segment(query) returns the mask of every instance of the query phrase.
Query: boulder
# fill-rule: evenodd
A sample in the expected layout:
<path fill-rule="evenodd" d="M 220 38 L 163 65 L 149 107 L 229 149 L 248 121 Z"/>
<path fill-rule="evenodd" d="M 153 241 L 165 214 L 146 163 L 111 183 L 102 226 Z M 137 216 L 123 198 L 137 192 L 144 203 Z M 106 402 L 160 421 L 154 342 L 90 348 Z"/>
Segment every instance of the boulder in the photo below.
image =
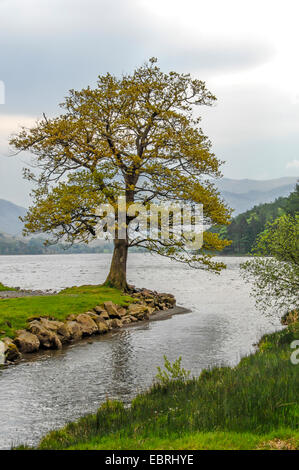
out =
<path fill-rule="evenodd" d="M 104 306 L 100 305 L 95 307 L 94 308 L 93 310 L 98 314 L 104 313 L 105 312 L 106 314 L 106 308 L 105 310 Z"/>
<path fill-rule="evenodd" d="M 67 318 L 67 320 L 74 321 L 76 321 L 76 317 L 78 317 L 74 314 L 70 314 Z"/>
<path fill-rule="evenodd" d="M 86 313 L 90 318 L 94 320 L 98 318 L 100 316 L 93 311 L 87 311 Z"/>
<path fill-rule="evenodd" d="M 157 310 L 153 307 L 149 306 L 147 308 L 147 312 L 150 316 L 151 315 Z"/>
<path fill-rule="evenodd" d="M 67 323 L 62 323 L 62 324 L 57 330 L 57 332 L 58 336 L 62 343 L 63 344 L 70 342 L 73 338 L 73 333 L 71 327 L 69 326 L 69 322 L 65 322 Z"/>
<path fill-rule="evenodd" d="M 159 294 L 159 296 L 162 302 L 163 302 L 170 306 L 174 306 L 176 304 L 176 300 L 174 296 L 172 294 L 162 293 L 163 294 Z"/>
<path fill-rule="evenodd" d="M 110 318 L 106 310 L 100 314 L 99 317 L 102 321 L 105 321 L 110 319 Z"/>
<path fill-rule="evenodd" d="M 143 313 L 146 312 L 147 309 L 148 308 L 143 305 L 135 304 L 131 304 L 128 309 L 128 314 L 135 316 Z"/>
<path fill-rule="evenodd" d="M 108 332 L 109 330 L 109 328 L 106 322 L 103 321 L 98 317 L 95 321 L 97 325 L 99 334 L 104 334 Z"/>
<path fill-rule="evenodd" d="M 111 321 L 111 327 L 114 328 L 121 328 L 123 325 L 122 321 L 116 318 L 113 318 Z"/>
<path fill-rule="evenodd" d="M 30 353 L 38 351 L 40 347 L 40 342 L 37 336 L 36 335 L 25 330 L 17 330 L 16 335 L 15 342 L 21 352 L 26 353 Z"/>
<path fill-rule="evenodd" d="M 37 336 L 40 342 L 40 346 L 43 348 L 48 349 L 61 349 L 62 345 L 62 344 L 58 336 L 54 330 L 48 329 L 43 325 L 41 321 L 39 321 L 35 320 L 29 324 L 29 331 Z"/>
<path fill-rule="evenodd" d="M 81 339 L 83 334 L 81 328 L 81 326 L 75 321 L 67 321 L 66 324 L 66 326 L 70 332 L 71 336 L 71 340 L 77 341 Z"/>
<path fill-rule="evenodd" d="M 39 321 L 40 321 L 41 325 L 47 329 L 48 330 L 56 332 L 60 328 L 65 324 L 61 321 L 51 320 L 42 317 Z"/>
<path fill-rule="evenodd" d="M 77 316 L 76 320 L 77 322 L 80 326 L 82 333 L 83 336 L 89 336 L 99 331 L 97 325 L 93 319 L 87 314 L 81 314 Z"/>
<path fill-rule="evenodd" d="M 121 320 L 123 325 L 128 324 L 130 324 L 132 321 L 130 316 L 128 315 L 125 316 L 121 318 L 123 319 Z"/>
<path fill-rule="evenodd" d="M 134 316 L 130 315 L 129 317 L 132 323 L 133 322 L 138 322 L 138 318 L 137 318 Z"/>
<path fill-rule="evenodd" d="M 16 346 L 10 337 L 6 337 L 1 339 L 4 345 L 4 351 L 5 360 L 9 362 L 13 362 L 18 360 L 21 358 L 21 354 Z"/>
<path fill-rule="evenodd" d="M 122 318 L 127 315 L 127 310 L 123 307 L 119 306 L 117 309 L 118 313 L 120 316 Z"/>
<path fill-rule="evenodd" d="M 108 314 L 111 319 L 116 318 L 120 319 L 121 317 L 117 310 L 116 305 L 111 301 L 106 301 L 108 302 L 104 302 L 104 306 Z"/>

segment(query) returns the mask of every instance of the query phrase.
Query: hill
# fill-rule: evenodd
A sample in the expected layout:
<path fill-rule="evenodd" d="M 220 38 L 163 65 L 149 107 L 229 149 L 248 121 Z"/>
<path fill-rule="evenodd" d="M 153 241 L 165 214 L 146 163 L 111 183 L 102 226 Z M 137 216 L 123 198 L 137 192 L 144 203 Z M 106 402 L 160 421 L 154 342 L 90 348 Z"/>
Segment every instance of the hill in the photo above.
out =
<path fill-rule="evenodd" d="M 237 215 L 250 209 L 258 204 L 271 202 L 280 197 L 287 197 L 294 188 L 298 179 L 295 177 L 285 177 L 283 178 L 268 180 L 253 180 L 247 179 L 237 180 L 225 178 L 222 179 L 217 182 L 217 186 L 220 191 L 223 198 L 226 202 L 234 211 L 234 215 Z"/>
<path fill-rule="evenodd" d="M 230 225 L 216 230 L 220 233 L 222 237 L 232 240 L 233 243 L 228 247 L 223 250 L 222 254 L 248 254 L 252 249 L 258 235 L 260 233 L 264 231 L 267 223 L 275 219 L 284 213 L 294 215 L 299 212 L 299 185 L 298 183 L 295 189 L 288 197 L 282 197 L 278 198 L 273 202 L 258 205 L 247 211 L 236 216 Z"/>
<path fill-rule="evenodd" d="M 9 234 L 10 235 L 16 235 L 22 232 L 23 224 L 18 218 L 24 216 L 27 210 L 23 207 L 16 205 L 11 202 L 1 199 L 0 200 L 0 232 Z"/>

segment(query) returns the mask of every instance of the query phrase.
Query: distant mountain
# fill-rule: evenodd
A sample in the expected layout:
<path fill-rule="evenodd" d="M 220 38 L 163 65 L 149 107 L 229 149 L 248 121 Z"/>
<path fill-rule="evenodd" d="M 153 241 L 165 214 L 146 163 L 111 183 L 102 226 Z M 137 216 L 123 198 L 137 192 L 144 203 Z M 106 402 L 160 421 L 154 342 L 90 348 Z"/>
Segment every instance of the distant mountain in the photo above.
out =
<path fill-rule="evenodd" d="M 294 177 L 286 177 L 282 178 L 269 180 L 253 180 L 247 179 L 237 180 L 225 178 L 221 179 L 217 184 L 222 196 L 227 203 L 234 211 L 234 215 L 244 212 L 259 204 L 272 202 L 279 197 L 287 197 L 294 189 L 298 178 Z"/>
<path fill-rule="evenodd" d="M 19 219 L 20 216 L 24 216 L 27 210 L 25 208 L 16 205 L 6 200 L 0 199 L 0 232 L 6 233 L 10 235 L 16 235 L 22 233 L 23 223 Z"/>

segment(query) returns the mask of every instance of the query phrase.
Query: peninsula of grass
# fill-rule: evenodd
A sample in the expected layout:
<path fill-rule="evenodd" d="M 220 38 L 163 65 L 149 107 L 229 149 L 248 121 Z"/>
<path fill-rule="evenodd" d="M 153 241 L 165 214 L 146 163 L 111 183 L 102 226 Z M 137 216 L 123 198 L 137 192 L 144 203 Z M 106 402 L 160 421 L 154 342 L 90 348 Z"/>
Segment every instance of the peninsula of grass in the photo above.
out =
<path fill-rule="evenodd" d="M 15 291 L 18 289 L 10 287 L 3 285 L 0 281 L 0 292 L 7 291 Z"/>
<path fill-rule="evenodd" d="M 97 414 L 88 415 L 58 431 L 53 431 L 43 438 L 37 449 L 98 449 L 113 450 L 170 449 L 299 449 L 299 365 L 292 364 L 290 357 L 293 351 L 290 347 L 292 341 L 299 338 L 299 323 L 295 323 L 283 330 L 265 337 L 261 340 L 259 349 L 256 353 L 245 358 L 234 368 L 226 367 L 203 371 L 199 377 L 186 381 L 170 381 L 164 385 L 156 384 L 148 391 L 137 396 L 128 409 L 120 401 L 108 401 L 102 405 Z"/>
<path fill-rule="evenodd" d="M 123 305 L 127 305 L 134 300 L 118 290 L 104 286 L 83 286 L 79 287 L 74 287 L 66 289 L 55 295 L 34 296 L 6 299 L 0 299 L 0 338 L 6 336 L 14 338 L 17 329 L 24 329 L 28 326 L 28 322 L 34 318 L 39 317 L 49 317 L 53 319 L 63 321 L 71 314 L 78 314 L 83 313 L 106 301 L 110 300 L 116 304 Z"/>

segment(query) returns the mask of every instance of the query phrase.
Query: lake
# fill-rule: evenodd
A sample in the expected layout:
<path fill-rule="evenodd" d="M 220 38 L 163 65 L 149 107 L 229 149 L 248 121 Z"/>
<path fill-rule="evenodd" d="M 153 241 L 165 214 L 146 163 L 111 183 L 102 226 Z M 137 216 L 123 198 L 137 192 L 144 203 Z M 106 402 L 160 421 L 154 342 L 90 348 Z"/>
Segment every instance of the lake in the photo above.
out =
<path fill-rule="evenodd" d="M 94 412 L 107 397 L 121 399 L 128 403 L 138 392 L 150 386 L 157 372 L 157 366 L 162 366 L 164 353 L 172 361 L 182 355 L 182 365 L 197 377 L 203 368 L 219 365 L 234 365 L 244 356 L 255 350 L 254 345 L 264 333 L 272 332 L 282 327 L 278 321 L 263 315 L 255 309 L 254 301 L 250 296 L 250 285 L 240 278 L 239 265 L 243 258 L 224 258 L 228 268 L 219 275 L 191 269 L 184 265 L 151 254 L 129 254 L 128 280 L 137 286 L 175 294 L 178 305 L 189 308 L 191 312 L 160 321 L 143 323 L 114 332 L 105 336 L 92 338 L 92 343 L 86 341 L 57 351 L 46 352 L 38 356 L 32 356 L 32 360 L 0 370 L 0 448 L 4 449 L 20 443 L 36 444 L 45 433 L 87 413 Z M 0 283 L 30 289 L 47 289 L 56 290 L 75 285 L 103 283 L 107 274 L 111 255 L 104 254 L 0 256 Z"/>

